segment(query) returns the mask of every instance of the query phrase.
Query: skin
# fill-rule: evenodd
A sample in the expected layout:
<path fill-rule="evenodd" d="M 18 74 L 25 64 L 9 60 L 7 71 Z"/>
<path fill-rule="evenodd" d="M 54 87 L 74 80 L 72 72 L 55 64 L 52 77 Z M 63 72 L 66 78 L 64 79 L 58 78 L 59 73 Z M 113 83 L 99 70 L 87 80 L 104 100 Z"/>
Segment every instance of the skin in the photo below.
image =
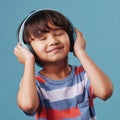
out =
<path fill-rule="evenodd" d="M 33 37 L 34 40 L 30 42 L 31 45 L 39 58 L 43 64 L 43 68 L 40 73 L 54 80 L 58 80 L 62 79 L 66 77 L 70 74 L 71 70 L 71 68 L 68 63 L 68 54 L 70 50 L 70 45 L 69 38 L 66 32 L 57 28 L 57 27 L 53 26 L 51 26 L 59 29 L 55 31 L 49 31 L 51 32 L 45 34 L 41 37 L 38 39 Z M 14 49 L 14 53 L 18 59 L 18 61 L 24 65 L 24 69 L 23 76 L 21 81 L 21 85 L 18 91 L 18 95 L 17 98 L 18 102 L 18 106 L 24 111 L 28 113 L 32 113 L 33 112 L 37 109 L 39 105 L 39 101 L 34 77 L 35 75 L 35 59 L 33 54 L 24 48 L 18 43 L 18 44 Z M 85 50 L 86 44 L 86 42 L 82 34 L 79 30 L 76 29 L 77 37 L 74 46 L 74 54 L 79 60 L 87 73 L 91 83 L 92 88 L 93 86 L 93 91 L 96 97 L 98 97 L 103 100 L 107 100 L 112 94 L 113 90 L 113 86 L 110 79 L 107 76 L 91 59 L 88 55 Z"/>

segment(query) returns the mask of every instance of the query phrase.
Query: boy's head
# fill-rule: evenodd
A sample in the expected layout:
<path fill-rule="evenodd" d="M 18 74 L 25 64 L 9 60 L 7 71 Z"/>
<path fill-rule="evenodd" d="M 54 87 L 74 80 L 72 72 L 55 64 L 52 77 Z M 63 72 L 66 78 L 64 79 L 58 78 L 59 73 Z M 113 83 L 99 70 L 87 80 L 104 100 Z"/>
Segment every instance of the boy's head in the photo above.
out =
<path fill-rule="evenodd" d="M 74 29 L 71 22 L 62 14 L 56 11 L 52 10 L 41 10 L 34 12 L 31 14 L 24 20 L 19 28 L 18 35 L 19 33 L 19 41 L 20 43 L 22 38 L 23 41 L 22 42 L 27 45 L 34 54 L 36 59 L 36 63 L 40 66 L 42 66 L 39 59 L 37 58 L 36 54 L 35 54 L 33 49 L 31 47 L 30 42 L 32 39 L 32 37 L 38 38 L 43 34 L 49 32 L 53 29 L 50 25 L 56 26 L 60 28 L 65 31 L 68 35 L 70 40 L 70 51 L 73 51 L 74 39 L 75 36 Z"/>

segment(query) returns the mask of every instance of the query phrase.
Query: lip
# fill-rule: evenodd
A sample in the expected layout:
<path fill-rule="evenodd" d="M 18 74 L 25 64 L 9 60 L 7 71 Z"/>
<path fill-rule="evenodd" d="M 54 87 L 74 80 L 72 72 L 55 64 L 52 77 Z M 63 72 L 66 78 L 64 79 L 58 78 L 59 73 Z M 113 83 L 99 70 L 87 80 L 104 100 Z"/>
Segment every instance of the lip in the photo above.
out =
<path fill-rule="evenodd" d="M 62 49 L 64 48 L 60 46 L 61 47 L 55 47 L 47 51 L 50 52 L 58 52 Z"/>

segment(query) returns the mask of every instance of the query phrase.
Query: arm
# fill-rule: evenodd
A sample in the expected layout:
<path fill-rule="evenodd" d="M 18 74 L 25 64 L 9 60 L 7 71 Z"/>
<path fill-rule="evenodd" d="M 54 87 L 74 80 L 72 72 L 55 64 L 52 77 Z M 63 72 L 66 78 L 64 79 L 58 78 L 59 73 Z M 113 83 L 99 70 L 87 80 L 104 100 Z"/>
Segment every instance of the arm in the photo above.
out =
<path fill-rule="evenodd" d="M 112 94 L 113 90 L 113 87 L 111 81 L 103 71 L 94 63 L 85 51 L 85 49 L 86 43 L 84 38 L 82 34 L 77 30 L 76 29 L 77 36 L 76 41 L 74 47 L 74 52 L 75 56 L 79 59 L 85 70 L 90 80 L 92 88 L 93 88 L 93 91 L 96 97 L 98 97 L 104 100 L 108 99 Z"/>
<path fill-rule="evenodd" d="M 32 53 L 27 50 L 24 48 L 19 44 L 14 48 L 14 53 L 17 57 L 20 63 L 24 64 L 24 69 L 23 76 L 21 82 L 20 87 L 18 91 L 17 99 L 18 101 L 18 105 L 24 112 L 31 113 L 35 112 L 35 111 L 38 107 L 39 103 L 37 91 L 36 87 L 35 78 L 35 59 Z"/>

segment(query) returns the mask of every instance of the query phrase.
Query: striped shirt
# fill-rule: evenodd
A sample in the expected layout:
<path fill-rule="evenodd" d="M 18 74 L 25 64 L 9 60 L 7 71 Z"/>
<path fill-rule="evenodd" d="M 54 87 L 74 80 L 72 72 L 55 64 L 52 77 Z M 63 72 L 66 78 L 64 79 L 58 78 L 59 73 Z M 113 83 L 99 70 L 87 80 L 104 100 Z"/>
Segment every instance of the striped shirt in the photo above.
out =
<path fill-rule="evenodd" d="M 93 102 L 94 95 L 91 88 L 89 79 L 88 79 L 87 75 L 82 66 L 71 66 L 72 70 L 70 74 L 64 79 L 60 80 L 52 80 L 48 78 L 47 78 L 38 72 L 36 75 L 36 82 L 39 98 L 40 104 L 35 114 L 35 119 L 38 120 L 96 120 Z"/>

